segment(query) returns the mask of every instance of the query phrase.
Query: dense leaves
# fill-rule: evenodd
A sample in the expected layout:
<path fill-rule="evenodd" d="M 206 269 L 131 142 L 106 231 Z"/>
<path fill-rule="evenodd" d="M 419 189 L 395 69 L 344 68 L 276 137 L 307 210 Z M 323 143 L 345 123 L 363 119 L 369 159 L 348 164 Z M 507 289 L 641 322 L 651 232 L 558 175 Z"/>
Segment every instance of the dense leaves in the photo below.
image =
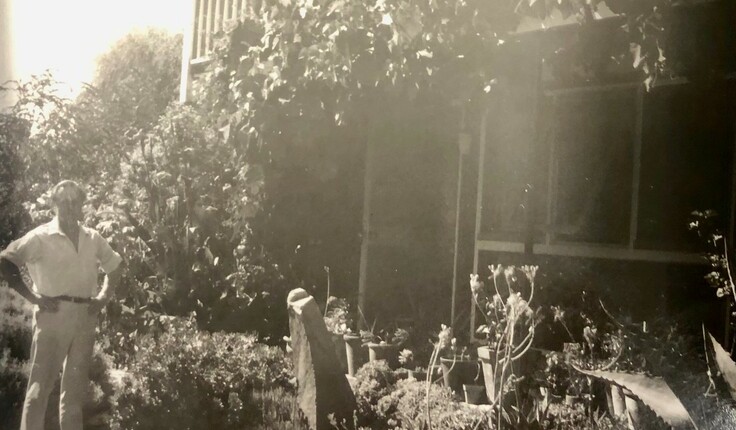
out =
<path fill-rule="evenodd" d="M 290 417 L 298 418 L 293 389 L 288 382 L 292 373 L 289 362 L 280 349 L 257 343 L 257 336 L 239 334 L 207 333 L 198 331 L 192 322 L 169 319 L 166 324 L 167 331 L 156 338 L 148 337 L 140 339 L 134 370 L 125 380 L 125 388 L 121 393 L 113 423 L 114 429 L 153 429 L 170 428 L 193 429 L 215 428 L 226 429 L 257 428 L 286 428 Z M 286 417 L 269 417 L 276 410 L 268 404 L 283 404 Z M 284 396 L 280 399 L 268 398 L 267 393 L 278 389 Z M 290 422 L 298 429 L 300 422 Z"/>

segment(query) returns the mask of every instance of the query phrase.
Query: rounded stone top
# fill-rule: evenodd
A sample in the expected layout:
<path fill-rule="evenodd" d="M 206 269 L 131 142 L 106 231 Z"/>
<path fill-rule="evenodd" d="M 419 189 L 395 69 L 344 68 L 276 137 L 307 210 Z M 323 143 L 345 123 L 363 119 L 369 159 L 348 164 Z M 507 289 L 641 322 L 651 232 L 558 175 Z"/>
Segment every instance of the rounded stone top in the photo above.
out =
<path fill-rule="evenodd" d="M 297 301 L 310 297 L 309 293 L 307 291 L 302 288 L 297 288 L 290 291 L 287 298 L 287 304 L 291 304 Z"/>

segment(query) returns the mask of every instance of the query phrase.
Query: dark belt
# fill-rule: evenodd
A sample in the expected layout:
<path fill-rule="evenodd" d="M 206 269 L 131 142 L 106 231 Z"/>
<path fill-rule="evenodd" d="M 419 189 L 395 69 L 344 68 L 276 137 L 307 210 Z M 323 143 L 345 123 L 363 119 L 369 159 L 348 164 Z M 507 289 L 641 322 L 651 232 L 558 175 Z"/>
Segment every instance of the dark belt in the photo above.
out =
<path fill-rule="evenodd" d="M 78 303 L 87 304 L 92 302 L 92 298 L 87 298 L 70 296 L 66 295 L 62 295 L 58 296 L 54 296 L 48 297 L 55 300 L 74 302 L 72 303 Z"/>

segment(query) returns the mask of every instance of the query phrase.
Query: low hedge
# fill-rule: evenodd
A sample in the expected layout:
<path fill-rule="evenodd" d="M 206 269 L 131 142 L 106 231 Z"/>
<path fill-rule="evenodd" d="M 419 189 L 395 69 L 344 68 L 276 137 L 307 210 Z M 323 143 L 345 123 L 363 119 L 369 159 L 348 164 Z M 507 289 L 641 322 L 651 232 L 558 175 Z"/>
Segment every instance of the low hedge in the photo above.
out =
<path fill-rule="evenodd" d="M 166 330 L 157 336 L 146 336 L 139 340 L 133 368 L 125 380 L 113 421 L 113 429 L 125 430 L 198 429 L 286 428 L 301 429 L 302 422 L 295 399 L 294 387 L 290 382 L 293 373 L 290 362 L 281 349 L 258 343 L 256 334 L 209 333 L 197 330 L 195 321 L 172 319 L 166 324 Z"/>

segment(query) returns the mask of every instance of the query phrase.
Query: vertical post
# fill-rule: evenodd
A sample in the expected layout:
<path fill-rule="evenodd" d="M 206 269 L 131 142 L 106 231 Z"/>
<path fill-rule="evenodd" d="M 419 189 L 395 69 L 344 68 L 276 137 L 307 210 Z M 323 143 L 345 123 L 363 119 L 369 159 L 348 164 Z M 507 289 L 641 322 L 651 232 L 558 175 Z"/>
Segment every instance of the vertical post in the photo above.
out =
<path fill-rule="evenodd" d="M 184 29 L 182 53 L 181 73 L 180 84 L 180 92 L 179 103 L 186 103 L 189 97 L 191 82 L 190 67 L 194 46 L 195 21 L 198 0 L 191 0 L 190 10 L 190 14 L 188 18 L 188 24 Z"/>
<path fill-rule="evenodd" d="M 195 59 L 203 56 L 205 47 L 205 41 L 206 37 L 205 32 L 206 8 L 207 0 L 196 0 L 198 7 L 196 18 L 197 33 L 196 38 L 196 50 L 194 56 Z"/>
<path fill-rule="evenodd" d="M 454 250 L 452 287 L 451 308 L 451 327 L 455 328 L 455 316 L 459 257 L 459 243 L 461 216 L 461 210 L 463 182 L 463 175 L 464 157 L 469 152 L 471 141 L 471 136 L 465 132 L 461 132 L 458 137 L 458 175 L 456 195 L 455 227 L 454 240 Z M 461 125 L 461 129 L 465 128 Z"/>
<path fill-rule="evenodd" d="M 731 171 L 732 180 L 731 187 L 731 195 L 729 211 L 729 222 L 727 236 L 728 240 L 727 249 L 729 260 L 727 264 L 731 265 L 734 260 L 733 256 L 736 249 L 734 245 L 736 238 L 736 131 L 733 136 Z M 734 347 L 732 336 L 731 319 L 731 315 L 733 308 L 731 300 L 727 300 L 725 312 L 725 321 L 724 340 L 723 345 L 726 350 L 732 352 Z M 731 101 L 730 109 L 732 122 L 736 125 L 736 105 Z M 733 92 L 733 85 L 728 89 Z"/>
<path fill-rule="evenodd" d="M 222 14 L 222 20 L 221 29 L 223 29 L 224 31 L 226 21 L 228 21 L 231 17 L 230 18 L 231 12 L 231 4 L 232 0 L 223 0 L 222 11 L 221 16 Z"/>
<path fill-rule="evenodd" d="M 549 150 L 547 178 L 547 194 L 546 215 L 545 242 L 548 246 L 552 241 L 552 226 L 555 220 L 555 205 L 554 207 L 556 189 L 555 182 L 557 180 L 556 157 L 557 135 L 557 129 L 556 124 L 552 123 L 551 125 L 552 129 L 552 137 Z M 557 97 L 553 95 L 551 103 L 551 109 L 553 113 L 557 108 Z"/>
<path fill-rule="evenodd" d="M 643 84 L 637 88 L 635 96 L 635 125 L 634 134 L 633 169 L 632 186 L 631 207 L 628 246 L 630 250 L 634 250 L 638 229 L 638 219 L 639 197 L 641 166 L 642 139 L 643 127 L 643 113 L 644 94 L 645 90 Z"/>
<path fill-rule="evenodd" d="M 0 0 L 0 86 L 2 86 L 8 81 L 16 78 L 16 74 L 14 58 L 13 21 L 13 0 Z M 0 92 L 0 110 L 7 107 L 12 106 L 15 102 L 15 93 L 11 91 Z"/>
<path fill-rule="evenodd" d="M 204 36 L 205 40 L 205 48 L 202 54 L 204 56 L 209 55 L 211 49 L 212 43 L 212 39 L 214 20 L 214 10 L 215 0 L 207 0 L 208 5 L 207 9 L 206 22 L 205 32 Z"/>
<path fill-rule="evenodd" d="M 523 209 L 524 221 L 524 253 L 526 257 L 530 258 L 533 254 L 535 238 L 534 211 L 535 200 L 533 195 L 534 191 L 534 183 L 537 177 L 536 168 L 535 149 L 540 146 L 544 138 L 544 134 L 542 125 L 543 121 L 542 107 L 544 99 L 543 86 L 543 57 L 542 53 L 543 45 L 543 40 L 539 37 L 534 58 L 535 67 L 534 72 L 531 98 L 532 100 L 532 118 L 534 130 L 532 132 L 532 138 L 528 141 L 527 148 L 527 166 L 526 170 L 527 182 L 524 189 Z"/>
<path fill-rule="evenodd" d="M 224 11 L 222 6 L 222 0 L 216 0 L 215 6 L 214 21 L 214 26 L 213 35 L 217 33 L 222 30 L 223 26 Z"/>
<path fill-rule="evenodd" d="M 473 273 L 479 273 L 479 246 L 481 222 L 482 213 L 483 197 L 484 171 L 484 164 L 486 141 L 486 132 L 487 124 L 488 110 L 486 107 L 481 113 L 479 136 L 479 155 L 478 180 L 476 200 L 475 230 L 474 235 L 474 244 Z M 470 341 L 475 340 L 475 328 L 476 310 L 475 304 L 471 302 L 469 336 Z"/>
<path fill-rule="evenodd" d="M 363 212 L 362 227 L 362 236 L 360 260 L 359 277 L 358 305 L 361 312 L 366 311 L 366 305 L 368 260 L 371 238 L 371 202 L 373 183 L 373 171 L 374 159 L 373 134 L 371 133 L 367 138 L 366 144 L 365 159 Z"/>

